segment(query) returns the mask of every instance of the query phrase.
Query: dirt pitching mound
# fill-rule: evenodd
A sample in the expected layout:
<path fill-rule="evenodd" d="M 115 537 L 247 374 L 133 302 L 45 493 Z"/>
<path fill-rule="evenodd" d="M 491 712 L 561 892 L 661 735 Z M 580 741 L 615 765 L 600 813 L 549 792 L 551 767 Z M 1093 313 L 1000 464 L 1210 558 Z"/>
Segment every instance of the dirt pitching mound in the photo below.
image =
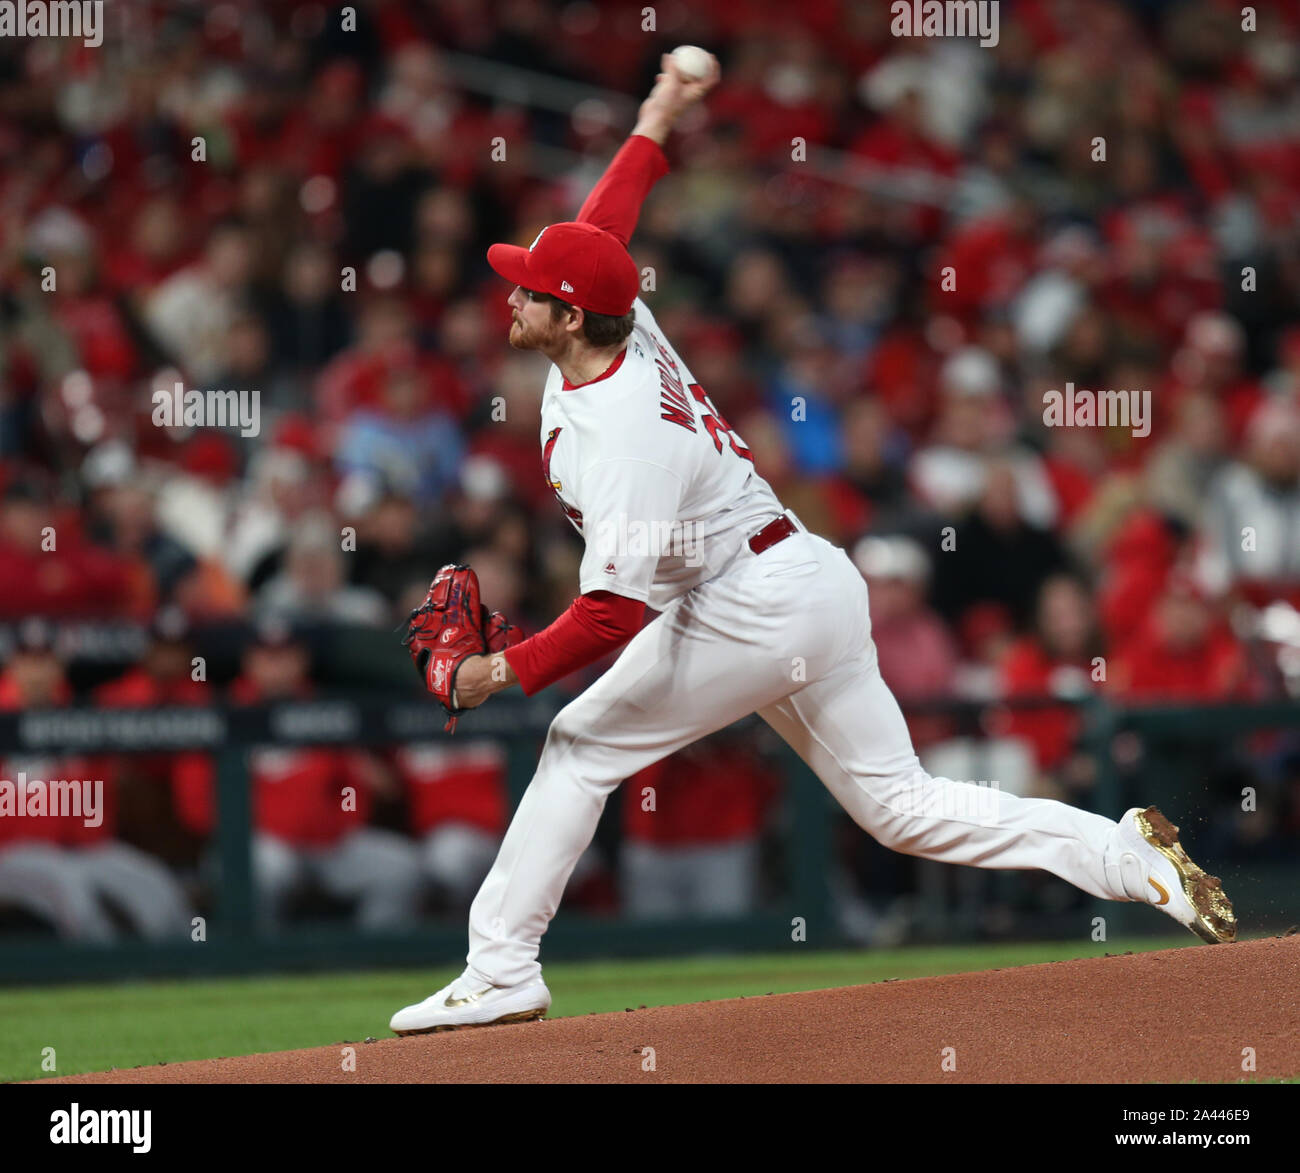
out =
<path fill-rule="evenodd" d="M 1121 1082 L 1234 1081 L 1300 1075 L 1300 935 L 1228 945 L 1113 956 L 827 990 L 600 1014 L 439 1034 L 72 1076 L 50 1082 L 111 1083 L 693 1082 Z M 355 1047 L 355 1071 L 343 1069 L 348 1045 Z"/>

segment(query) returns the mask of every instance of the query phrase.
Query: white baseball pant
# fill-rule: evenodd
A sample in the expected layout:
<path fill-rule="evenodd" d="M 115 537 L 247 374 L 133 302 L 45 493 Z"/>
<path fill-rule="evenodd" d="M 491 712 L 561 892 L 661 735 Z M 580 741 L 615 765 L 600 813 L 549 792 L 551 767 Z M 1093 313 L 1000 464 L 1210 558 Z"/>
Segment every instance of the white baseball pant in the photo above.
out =
<path fill-rule="evenodd" d="M 607 797 L 625 778 L 694 741 L 756 711 L 795 749 L 859 826 L 889 848 L 924 858 L 979 867 L 1048 870 L 1097 897 L 1128 900 L 1106 858 L 1117 823 L 1053 800 L 1025 798 L 926 774 L 919 763 L 898 705 L 879 674 L 870 629 L 867 586 L 843 550 L 801 529 L 757 556 L 745 546 L 719 575 L 681 596 L 632 640 L 604 676 L 556 714 L 534 776 L 515 813 L 493 866 L 470 908 L 468 974 L 500 987 L 522 983 L 540 974 L 539 947 L 575 863 L 592 838 Z"/>

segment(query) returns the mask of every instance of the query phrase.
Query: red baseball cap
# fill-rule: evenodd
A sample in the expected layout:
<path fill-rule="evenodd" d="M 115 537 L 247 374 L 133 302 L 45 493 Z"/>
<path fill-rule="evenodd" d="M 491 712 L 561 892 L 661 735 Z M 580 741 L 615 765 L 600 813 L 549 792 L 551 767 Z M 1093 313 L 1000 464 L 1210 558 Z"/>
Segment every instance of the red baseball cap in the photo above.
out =
<path fill-rule="evenodd" d="M 637 295 L 639 283 L 636 265 L 622 243 L 609 232 L 585 222 L 561 222 L 544 227 L 528 248 L 499 243 L 488 248 L 487 258 L 492 268 L 507 280 L 526 289 L 547 293 L 568 303 L 594 313 L 622 316 L 630 310 Z"/>

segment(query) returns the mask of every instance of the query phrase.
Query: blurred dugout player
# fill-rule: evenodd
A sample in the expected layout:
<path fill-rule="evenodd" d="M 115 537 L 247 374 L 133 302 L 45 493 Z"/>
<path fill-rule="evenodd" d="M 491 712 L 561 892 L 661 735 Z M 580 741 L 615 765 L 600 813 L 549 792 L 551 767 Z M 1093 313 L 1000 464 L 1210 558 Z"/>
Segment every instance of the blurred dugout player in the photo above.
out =
<path fill-rule="evenodd" d="M 117 797 L 110 763 L 83 756 L 9 755 L 0 762 L 0 777 L 17 786 L 23 773 L 26 782 L 17 798 L 28 811 L 35 800 L 31 790 L 52 780 L 102 780 L 102 806 L 92 819 L 73 813 L 0 818 L 0 903 L 17 907 L 53 925 L 61 937 L 106 942 L 119 936 L 114 910 L 139 935 L 152 940 L 187 934 L 192 913 L 179 882 L 165 866 L 149 855 L 116 839 Z M 72 697 L 47 624 L 33 618 L 19 628 L 15 652 L 0 679 L 0 709 L 13 710 L 66 705 Z"/>
<path fill-rule="evenodd" d="M 356 924 L 370 931 L 405 926 L 417 915 L 422 882 L 417 849 L 403 835 L 367 826 L 372 787 L 383 786 L 383 773 L 369 755 L 330 748 L 265 746 L 252 748 L 248 756 L 253 812 L 252 864 L 261 927 L 274 930 L 283 924 L 296 897 L 313 886 L 336 899 L 354 903 Z M 308 651 L 286 625 L 268 621 L 258 628 L 243 658 L 243 674 L 231 685 L 230 700 L 238 705 L 310 698 Z M 177 805 L 185 824 L 201 834 L 210 834 L 216 823 L 211 768 L 186 772 L 178 782 Z M 345 807 L 344 787 L 352 787 L 355 799 Z"/>
<path fill-rule="evenodd" d="M 201 751 L 164 751 L 115 755 L 106 761 L 119 785 L 121 825 L 130 828 L 132 840 L 173 866 L 193 866 L 198 848 L 194 838 L 180 822 L 174 808 L 174 788 L 180 772 L 211 770 L 210 756 Z M 140 662 L 118 678 L 98 687 L 93 694 L 96 705 L 105 708 L 150 708 L 179 705 L 205 705 L 216 699 L 207 680 L 193 680 L 193 654 L 188 619 L 179 608 L 169 607 L 159 611 L 150 624 L 148 646 Z"/>
<path fill-rule="evenodd" d="M 425 874 L 448 904 L 464 911 L 490 869 L 506 825 L 506 753 L 500 744 L 480 741 L 453 748 L 439 743 L 413 743 L 400 748 L 394 752 L 393 765 L 405 789 L 409 807 L 411 828 L 420 841 L 420 858 Z"/>
<path fill-rule="evenodd" d="M 408 799 L 410 828 L 419 841 L 420 860 L 424 875 L 445 905 L 464 911 L 493 864 L 507 823 L 506 753 L 502 744 L 480 741 L 451 747 L 444 743 L 411 743 L 396 750 L 391 761 Z M 574 904 L 597 912 L 606 906 L 607 868 L 601 849 L 594 843 L 582 854 L 571 875 L 568 890 Z"/>
<path fill-rule="evenodd" d="M 725 736 L 688 747 L 632 776 L 625 785 L 623 815 L 624 840 L 619 858 L 624 905 L 629 915 L 639 918 L 743 916 L 757 901 L 760 839 L 764 813 L 779 784 L 770 770 L 735 737 Z"/>

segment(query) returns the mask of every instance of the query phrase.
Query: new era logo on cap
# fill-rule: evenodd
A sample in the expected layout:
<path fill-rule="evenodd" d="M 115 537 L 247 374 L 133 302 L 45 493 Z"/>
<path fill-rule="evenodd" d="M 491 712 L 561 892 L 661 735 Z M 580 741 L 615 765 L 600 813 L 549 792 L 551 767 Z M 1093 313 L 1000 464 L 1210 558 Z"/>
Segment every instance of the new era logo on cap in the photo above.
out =
<path fill-rule="evenodd" d="M 633 306 L 639 286 L 639 274 L 635 263 L 618 237 L 587 222 L 565 222 L 545 226 L 528 248 L 505 244 L 493 244 L 488 251 L 488 261 L 497 273 L 526 290 L 545 292 L 594 313 L 622 316 Z"/>

